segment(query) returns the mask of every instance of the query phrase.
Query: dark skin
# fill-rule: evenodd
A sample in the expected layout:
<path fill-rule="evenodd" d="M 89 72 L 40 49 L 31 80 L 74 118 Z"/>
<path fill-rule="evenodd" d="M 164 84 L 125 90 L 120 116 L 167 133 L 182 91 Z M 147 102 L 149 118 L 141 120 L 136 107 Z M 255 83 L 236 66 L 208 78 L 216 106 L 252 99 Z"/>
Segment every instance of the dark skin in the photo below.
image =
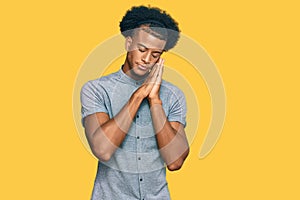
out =
<path fill-rule="evenodd" d="M 123 68 L 124 72 L 133 79 L 138 80 L 147 77 L 144 82 L 132 95 L 125 105 L 115 117 L 110 118 L 107 113 L 100 112 L 87 116 L 84 121 L 85 132 L 92 151 L 97 158 L 103 161 L 108 161 L 116 150 L 122 143 L 143 100 L 147 97 L 150 107 L 151 115 L 157 142 L 161 155 L 165 162 L 169 170 L 173 171 L 181 168 L 189 152 L 189 147 L 183 125 L 178 122 L 169 122 L 165 115 L 159 95 L 160 87 L 162 79 L 164 60 L 160 57 L 163 52 L 163 48 L 166 42 L 157 38 L 142 30 L 138 30 L 132 37 L 127 37 L 125 46 L 128 53 Z"/>

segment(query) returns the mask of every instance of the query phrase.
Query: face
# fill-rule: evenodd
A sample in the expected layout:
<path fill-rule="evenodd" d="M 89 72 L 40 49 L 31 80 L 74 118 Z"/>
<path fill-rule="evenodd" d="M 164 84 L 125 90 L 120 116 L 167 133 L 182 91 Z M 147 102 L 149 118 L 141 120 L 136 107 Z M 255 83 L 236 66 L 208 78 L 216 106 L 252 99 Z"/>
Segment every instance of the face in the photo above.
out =
<path fill-rule="evenodd" d="M 160 39 L 141 29 L 136 31 L 136 33 L 131 37 L 126 37 L 126 44 L 127 56 L 124 64 L 123 71 L 127 74 L 132 78 L 136 80 L 142 79 L 147 76 L 152 68 L 155 64 L 159 60 L 164 48 L 166 41 Z"/>

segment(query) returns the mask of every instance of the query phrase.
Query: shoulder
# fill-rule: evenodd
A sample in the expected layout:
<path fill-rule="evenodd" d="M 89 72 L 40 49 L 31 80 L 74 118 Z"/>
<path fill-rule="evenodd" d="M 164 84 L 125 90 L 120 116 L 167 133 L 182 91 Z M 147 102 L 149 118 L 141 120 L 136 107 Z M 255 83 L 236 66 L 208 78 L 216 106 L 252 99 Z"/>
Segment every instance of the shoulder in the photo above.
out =
<path fill-rule="evenodd" d="M 182 90 L 175 85 L 167 81 L 163 80 L 162 79 L 161 88 L 161 92 L 165 95 L 172 96 L 174 95 L 178 97 L 184 97 L 184 94 Z"/>
<path fill-rule="evenodd" d="M 87 82 L 83 84 L 81 91 L 89 90 L 93 91 L 97 90 L 101 90 L 101 88 L 103 89 L 114 83 L 118 78 L 119 77 L 117 72 L 107 75 L 103 76 L 102 76 L 96 79 L 87 81 Z"/>

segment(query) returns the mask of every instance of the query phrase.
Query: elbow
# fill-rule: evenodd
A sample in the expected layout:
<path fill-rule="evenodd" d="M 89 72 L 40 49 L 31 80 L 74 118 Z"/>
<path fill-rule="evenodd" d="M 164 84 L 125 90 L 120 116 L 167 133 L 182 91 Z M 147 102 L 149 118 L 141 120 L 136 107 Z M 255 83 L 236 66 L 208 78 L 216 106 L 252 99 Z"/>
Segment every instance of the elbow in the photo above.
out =
<path fill-rule="evenodd" d="M 90 141 L 90 147 L 92 151 L 92 152 L 97 159 L 101 161 L 106 162 L 110 160 L 113 155 L 116 148 L 109 144 L 105 142 L 99 142 L 95 139 Z M 101 141 L 100 138 L 99 140 Z"/>
<path fill-rule="evenodd" d="M 111 155 L 109 154 L 100 154 L 102 155 L 98 155 L 97 158 L 102 161 L 105 162 L 109 161 L 111 159 Z"/>
<path fill-rule="evenodd" d="M 167 166 L 168 170 L 171 171 L 175 171 L 181 169 L 182 166 L 185 160 L 189 153 L 189 148 L 187 148 L 183 155 L 175 161 L 171 163 L 168 165 Z"/>
<path fill-rule="evenodd" d="M 93 148 L 92 151 L 95 156 L 101 161 L 106 162 L 110 160 L 112 156 L 112 155 L 113 154 L 108 151 L 98 147 L 99 148 Z"/>
<path fill-rule="evenodd" d="M 167 166 L 168 170 L 171 171 L 175 171 L 181 169 L 182 165 L 183 165 L 183 161 L 176 161 L 168 165 Z"/>

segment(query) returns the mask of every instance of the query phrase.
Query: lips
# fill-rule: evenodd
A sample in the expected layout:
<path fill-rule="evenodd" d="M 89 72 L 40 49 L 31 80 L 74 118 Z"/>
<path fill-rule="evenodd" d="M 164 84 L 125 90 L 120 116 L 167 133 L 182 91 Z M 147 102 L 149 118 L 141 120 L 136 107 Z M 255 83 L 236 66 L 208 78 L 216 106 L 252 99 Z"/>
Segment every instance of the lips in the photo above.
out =
<path fill-rule="evenodd" d="M 147 67 L 142 65 L 138 65 L 138 67 L 140 70 L 147 71 L 149 69 Z"/>

